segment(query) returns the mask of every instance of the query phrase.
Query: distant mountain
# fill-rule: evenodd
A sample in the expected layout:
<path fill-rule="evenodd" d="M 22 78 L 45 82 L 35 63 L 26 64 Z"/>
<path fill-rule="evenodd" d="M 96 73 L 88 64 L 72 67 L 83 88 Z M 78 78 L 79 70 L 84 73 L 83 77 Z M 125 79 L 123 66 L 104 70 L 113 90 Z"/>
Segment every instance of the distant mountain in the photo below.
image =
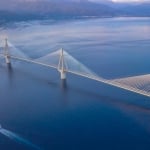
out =
<path fill-rule="evenodd" d="M 76 18 L 89 16 L 90 17 L 94 17 L 92 16 L 99 17 L 106 17 L 125 16 L 150 16 L 150 3 L 140 3 L 134 4 L 130 3 L 113 3 L 108 0 L 101 0 L 101 3 L 95 3 L 88 0 L 7 0 L 3 1 L 4 0 L 0 1 L 0 22 L 7 21 L 20 20 L 41 19 L 55 18 L 56 19 Z"/>
<path fill-rule="evenodd" d="M 28 0 L 5 0 L 10 2 L 9 4 L 5 2 L 1 2 L 0 7 L 0 11 L 1 11 L 0 15 L 0 19 L 6 19 L 13 20 L 15 16 L 17 18 L 15 19 L 22 20 L 20 19 L 44 18 L 71 18 L 76 17 L 91 16 L 108 17 L 115 16 L 117 13 L 117 11 L 113 8 L 104 4 L 98 4 L 90 2 L 87 0 L 54 0 Z"/>
<path fill-rule="evenodd" d="M 145 16 L 150 17 L 150 3 L 132 3 L 128 4 L 124 3 L 123 4 L 119 3 L 121 4 L 112 5 L 114 6 L 110 5 L 114 8 L 119 9 L 123 11 L 124 11 L 127 16 Z"/>

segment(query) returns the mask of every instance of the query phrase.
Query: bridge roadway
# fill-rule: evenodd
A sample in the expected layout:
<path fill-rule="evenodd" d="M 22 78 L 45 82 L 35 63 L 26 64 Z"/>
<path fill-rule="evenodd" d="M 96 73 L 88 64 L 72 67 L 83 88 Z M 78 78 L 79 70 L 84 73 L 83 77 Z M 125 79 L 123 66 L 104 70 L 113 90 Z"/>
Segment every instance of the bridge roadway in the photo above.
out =
<path fill-rule="evenodd" d="M 107 80 L 97 76 L 85 74 L 78 72 L 76 72 L 68 70 L 63 70 L 68 73 L 69 73 L 83 77 L 93 80 L 103 83 L 116 87 L 129 91 L 142 95 L 149 97 L 150 97 L 150 93 L 147 92 L 142 90 L 131 87 L 128 86 L 123 84 L 123 85 L 115 81 L 111 80 Z M 27 63 L 32 63 L 40 65 L 47 67 L 54 68 L 52 69 L 57 69 L 59 72 L 58 67 L 58 66 L 51 65 L 43 63 L 29 59 L 18 57 L 11 55 L 10 54 L 10 58 L 22 61 L 29 62 Z M 0 56 L 1 57 L 5 57 L 5 55 L 1 53 Z"/>

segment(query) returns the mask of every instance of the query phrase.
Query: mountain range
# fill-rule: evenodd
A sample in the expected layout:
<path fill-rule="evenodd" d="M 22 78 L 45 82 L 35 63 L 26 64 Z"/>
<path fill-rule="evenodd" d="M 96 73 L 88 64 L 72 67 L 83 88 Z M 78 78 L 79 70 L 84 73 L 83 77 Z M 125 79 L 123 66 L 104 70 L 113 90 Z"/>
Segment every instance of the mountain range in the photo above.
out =
<path fill-rule="evenodd" d="M 51 18 L 60 19 L 71 18 L 92 17 L 107 17 L 128 16 L 150 16 L 150 3 L 115 3 L 111 2 L 108 0 L 104 1 L 102 0 L 98 3 L 86 0 L 4 0 L 6 1 L 0 0 L 0 21 L 24 20 L 33 19 L 44 19 Z"/>

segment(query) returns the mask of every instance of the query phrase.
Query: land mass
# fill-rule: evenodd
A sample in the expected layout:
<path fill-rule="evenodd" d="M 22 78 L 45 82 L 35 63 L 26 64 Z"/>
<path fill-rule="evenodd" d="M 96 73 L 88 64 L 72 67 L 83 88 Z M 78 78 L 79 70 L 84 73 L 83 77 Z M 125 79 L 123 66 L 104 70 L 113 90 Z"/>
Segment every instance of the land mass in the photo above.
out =
<path fill-rule="evenodd" d="M 107 1 L 101 1 L 101 3 L 89 2 L 91 1 L 85 0 L 8 0 L 4 1 L 0 1 L 0 22 L 11 21 L 17 21 L 21 20 L 22 21 L 34 19 L 51 19 L 49 18 L 58 19 L 74 18 L 95 17 L 105 17 L 132 16 L 149 17 L 150 15 L 150 3 L 138 3 L 134 4 L 130 3 L 114 3 Z"/>

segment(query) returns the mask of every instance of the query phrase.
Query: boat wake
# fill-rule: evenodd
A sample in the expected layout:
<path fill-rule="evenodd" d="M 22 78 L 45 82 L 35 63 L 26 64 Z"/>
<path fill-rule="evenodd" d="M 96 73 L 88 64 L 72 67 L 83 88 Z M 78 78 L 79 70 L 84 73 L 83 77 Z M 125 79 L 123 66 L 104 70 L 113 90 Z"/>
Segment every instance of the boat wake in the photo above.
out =
<path fill-rule="evenodd" d="M 37 150 L 41 150 L 41 148 L 40 148 L 34 144 L 29 141 L 14 133 L 8 130 L 4 129 L 1 127 L 0 128 L 0 133 L 12 140 L 18 143 L 23 144 L 33 149 Z"/>

